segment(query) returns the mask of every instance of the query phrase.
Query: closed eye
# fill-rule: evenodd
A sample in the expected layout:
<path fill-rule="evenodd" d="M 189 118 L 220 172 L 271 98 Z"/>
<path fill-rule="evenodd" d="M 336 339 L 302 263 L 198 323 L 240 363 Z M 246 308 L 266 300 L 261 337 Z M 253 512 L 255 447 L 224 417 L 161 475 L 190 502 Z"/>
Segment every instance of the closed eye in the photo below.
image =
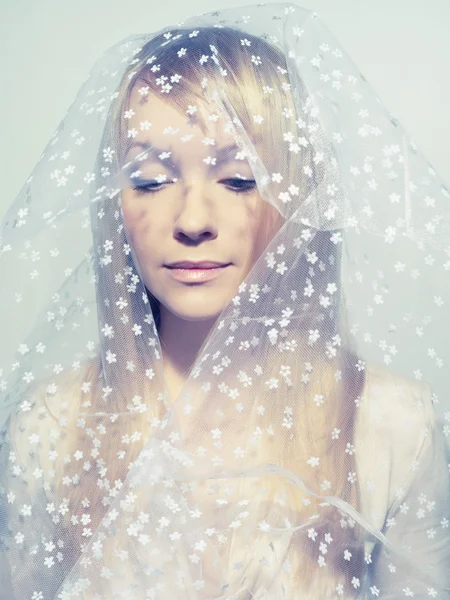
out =
<path fill-rule="evenodd" d="M 253 191 L 256 187 L 256 181 L 253 179 L 248 179 L 238 177 L 234 178 L 227 178 L 219 182 L 225 184 L 227 188 L 236 193 L 249 193 Z"/>
<path fill-rule="evenodd" d="M 155 193 L 159 191 L 166 185 L 171 184 L 176 182 L 176 180 L 166 180 L 168 179 L 160 180 L 156 179 L 146 180 L 137 179 L 133 189 L 138 195 L 149 193 Z"/>
<path fill-rule="evenodd" d="M 225 185 L 226 188 L 235 193 L 241 194 L 250 193 L 256 189 L 256 181 L 253 179 L 247 179 L 239 177 L 229 178 L 218 181 L 219 183 Z M 138 180 L 132 189 L 139 195 L 150 193 L 155 193 L 161 190 L 165 186 L 175 183 L 178 180 L 167 180 L 163 181 L 153 180 Z"/>

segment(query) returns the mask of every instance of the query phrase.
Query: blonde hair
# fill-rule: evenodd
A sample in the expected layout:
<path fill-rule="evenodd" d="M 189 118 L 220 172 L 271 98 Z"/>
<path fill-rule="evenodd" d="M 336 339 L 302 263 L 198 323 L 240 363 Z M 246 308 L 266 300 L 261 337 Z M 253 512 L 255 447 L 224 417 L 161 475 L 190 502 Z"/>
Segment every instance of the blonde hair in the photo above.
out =
<path fill-rule="evenodd" d="M 177 60 L 177 50 L 183 46 L 179 36 L 189 30 L 175 29 L 169 41 L 161 35 L 145 44 L 124 74 L 108 118 L 99 154 L 100 163 L 101 149 L 109 146 L 116 149 L 116 169 L 121 169 L 125 138 L 123 116 L 135 86 L 143 82 L 154 93 L 162 93 L 155 83 L 148 60 L 155 55 L 164 64 L 166 76 L 172 70 L 182 76 L 181 81 L 163 99 L 181 109 L 187 99 L 206 100 L 200 91 L 203 78 L 208 75 L 214 93 L 214 83 L 225 90 L 228 104 L 223 106 L 226 112 L 231 106 L 246 132 L 254 132 L 259 141 L 258 152 L 263 165 L 273 165 L 274 171 L 285 172 L 301 187 L 300 197 L 307 197 L 321 179 L 320 167 L 314 164 L 312 143 L 300 157 L 314 168 L 313 178 L 306 178 L 297 155 L 281 149 L 282 132 L 281 115 L 286 108 L 296 117 L 296 108 L 293 91 L 281 84 L 289 70 L 283 54 L 263 39 L 245 34 L 252 45 L 252 53 L 264 59 L 264 69 L 253 69 L 240 43 L 243 33 L 231 28 L 200 27 L 198 35 L 189 41 L 189 53 L 183 61 Z M 93 471 L 82 476 L 82 484 L 72 489 L 69 495 L 74 504 L 89 495 L 94 510 L 93 525 L 99 522 L 109 501 L 114 497 L 115 481 L 124 479 L 152 429 L 152 419 L 163 419 L 165 408 L 162 398 L 156 399 L 152 388 L 160 373 L 150 382 L 145 373 L 149 349 L 120 321 L 117 309 L 106 302 L 112 286 L 108 270 L 102 268 L 97 257 L 96 270 L 99 322 L 112 325 L 126 355 L 135 362 L 136 370 L 129 377 L 115 380 L 100 357 L 86 363 L 83 370 L 69 387 L 63 385 L 66 403 L 75 408 L 66 429 L 74 428 L 78 433 L 66 443 L 74 451 L 91 443 L 93 426 L 108 421 L 108 433 L 100 439 L 106 475 L 101 478 Z M 268 391 L 275 414 L 282 414 L 284 407 L 292 406 L 292 426 L 289 437 L 265 444 L 258 457 L 258 463 L 279 461 L 280 466 L 295 473 L 313 453 L 322 458 L 320 474 L 328 478 L 333 493 L 358 508 L 358 487 L 348 482 L 348 474 L 356 470 L 353 454 L 345 452 L 345 443 L 352 439 L 355 419 L 355 401 L 362 392 L 365 373 L 355 374 L 354 366 L 359 361 L 346 334 L 344 300 L 342 296 L 324 320 L 324 309 L 312 301 L 304 315 L 304 331 L 318 323 L 332 335 L 340 334 L 341 340 L 339 358 L 324 359 L 327 348 L 319 341 L 309 383 L 301 389 L 302 364 L 294 364 L 289 378 L 295 383 L 288 389 Z M 346 547 L 357 547 L 358 527 L 341 528 L 336 508 L 323 506 L 311 497 L 309 505 L 305 495 L 292 486 L 286 502 L 291 514 L 311 515 L 319 511 L 322 517 L 314 523 L 316 531 L 332 532 L 333 526 L 340 531 L 333 537 L 345 539 Z M 325 294 L 331 273 L 338 282 L 340 267 L 340 246 L 330 242 L 331 232 L 316 232 L 310 247 L 327 266 L 326 272 L 316 274 L 314 281 L 315 295 Z M 266 202 L 261 202 L 261 216 L 258 238 L 259 248 L 265 248 L 286 220 Z M 92 211 L 93 229 L 98 232 L 97 248 L 101 249 L 117 222 L 117 208 L 110 202 L 101 218 Z M 312 584 L 317 567 L 317 558 L 299 553 L 292 566 L 303 582 Z M 330 548 L 328 562 L 338 581 L 344 576 L 353 577 L 363 563 L 352 560 L 352 570 L 342 558 L 339 546 L 333 558 Z M 98 382 L 90 389 L 91 426 L 78 424 L 83 420 L 80 399 L 82 381 Z M 205 65 L 199 66 L 198 57 L 212 48 L 220 46 L 220 67 L 227 70 L 227 76 L 218 78 L 218 65 L 212 60 Z M 116 272 L 134 273 L 135 267 L 130 254 L 117 252 L 114 261 Z M 268 377 L 277 376 L 285 358 L 275 350 L 264 366 Z M 147 298 L 139 299 L 130 294 L 135 301 L 131 307 L 134 323 L 143 322 Z M 117 451 L 125 437 L 131 439 L 137 431 L 139 443 L 131 443 L 126 462 L 117 460 Z M 302 256 L 297 265 L 299 282 L 306 281 L 310 266 Z M 101 385 L 103 377 L 114 390 L 113 400 L 104 400 Z M 130 412 L 131 400 L 137 396 L 148 409 L 143 412 Z M 157 301 L 149 294 L 156 335 L 159 323 Z M 274 499 L 280 482 L 275 476 L 264 481 Z M 65 498 L 67 492 L 57 480 L 54 491 Z M 319 411 L 313 400 L 320 395 L 327 400 Z M 319 493 L 321 483 L 317 476 L 308 482 Z M 255 132 L 254 114 L 260 114 L 264 119 Z M 300 81 L 295 81 L 296 93 L 307 95 Z M 341 431 L 340 438 L 332 442 L 330 433 L 334 429 Z M 271 94 L 262 94 L 264 85 L 273 89 Z M 74 466 L 70 464 L 61 466 L 67 474 Z M 291 543 L 295 547 L 295 535 Z"/>

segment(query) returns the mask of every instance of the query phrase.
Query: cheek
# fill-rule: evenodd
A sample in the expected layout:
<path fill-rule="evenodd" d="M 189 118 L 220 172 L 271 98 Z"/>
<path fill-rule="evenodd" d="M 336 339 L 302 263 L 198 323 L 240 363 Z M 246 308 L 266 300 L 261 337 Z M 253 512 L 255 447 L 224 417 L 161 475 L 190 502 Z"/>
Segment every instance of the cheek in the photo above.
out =
<path fill-rule="evenodd" d="M 131 242 L 135 239 L 138 225 L 143 216 L 143 211 L 134 200 L 131 194 L 127 191 L 123 191 L 121 197 L 121 206 L 124 225 L 128 240 Z"/>
<path fill-rule="evenodd" d="M 261 204 L 259 206 L 258 214 L 256 220 L 253 238 L 254 242 L 253 249 L 253 261 L 256 261 L 266 249 L 276 234 L 283 225 L 284 221 L 278 210 L 261 199 Z"/>
<path fill-rule="evenodd" d="M 233 199 L 225 204 L 218 215 L 218 225 L 219 239 L 222 238 L 223 245 L 222 249 L 231 251 L 232 255 L 237 259 L 243 268 L 248 270 L 259 256 L 261 252 L 262 235 L 260 230 L 262 213 L 265 201 L 258 196 L 253 196 L 249 198 L 243 198 Z"/>
<path fill-rule="evenodd" d="M 257 198 L 252 198 L 246 201 L 244 200 L 238 203 L 229 203 L 223 210 L 219 224 L 219 231 L 226 228 L 233 236 L 239 244 L 248 243 L 250 246 L 256 235 L 259 222 L 259 218 L 260 208 L 259 203 L 262 201 Z"/>
<path fill-rule="evenodd" d="M 143 206 L 139 200 L 135 198 L 129 198 L 124 194 L 122 201 L 123 220 L 128 240 L 139 258 L 144 254 L 152 254 L 153 249 L 157 250 L 159 246 L 157 241 L 158 237 L 158 232 L 160 228 L 157 221 L 157 215 L 150 215 L 148 208 Z"/>

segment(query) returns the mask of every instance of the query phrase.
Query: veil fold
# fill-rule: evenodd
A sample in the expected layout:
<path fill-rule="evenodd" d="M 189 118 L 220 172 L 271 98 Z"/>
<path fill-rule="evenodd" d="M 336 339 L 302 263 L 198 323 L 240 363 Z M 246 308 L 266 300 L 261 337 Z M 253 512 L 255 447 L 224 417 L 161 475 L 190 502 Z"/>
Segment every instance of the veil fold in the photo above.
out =
<path fill-rule="evenodd" d="M 450 191 L 318 16 L 292 3 L 271 3 L 213 11 L 155 32 L 131 36 L 104 51 L 2 222 L 0 238 L 0 304 L 4 335 L 0 355 L 0 598 L 11 600 L 298 600 L 450 598 L 450 501 L 448 439 L 450 296 Z M 172 145 L 190 142 L 159 113 L 141 121 L 138 116 L 152 98 L 164 101 L 204 133 L 210 156 L 190 155 L 200 166 L 216 164 L 214 134 L 226 131 L 238 149 L 234 160 L 252 172 L 262 213 L 259 253 L 211 328 L 177 397 L 169 394 L 161 338 L 161 304 L 146 283 L 146 267 L 125 217 L 125 196 L 153 186 L 182 195 L 188 186 L 182 174 L 169 183 L 162 157 L 159 176 L 143 185 L 155 148 L 142 137 L 159 127 Z M 213 202 L 239 202 L 230 190 L 211 186 Z M 148 204 L 163 212 L 169 204 L 148 198 Z M 234 176 L 244 185 L 250 181 L 239 172 Z"/>

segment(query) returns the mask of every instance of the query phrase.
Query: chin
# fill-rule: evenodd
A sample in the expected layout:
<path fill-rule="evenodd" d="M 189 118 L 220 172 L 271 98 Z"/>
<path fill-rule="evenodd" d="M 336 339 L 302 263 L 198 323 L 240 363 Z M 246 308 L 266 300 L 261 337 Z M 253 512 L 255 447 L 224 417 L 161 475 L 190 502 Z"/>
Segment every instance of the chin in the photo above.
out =
<path fill-rule="evenodd" d="M 200 314 L 184 313 L 178 313 L 177 316 L 185 321 L 190 322 L 196 322 L 200 323 L 209 322 L 215 322 L 219 316 L 221 311 L 217 313 L 213 314 L 209 314 L 204 313 Z"/>
<path fill-rule="evenodd" d="M 221 297 L 213 297 L 213 294 L 186 294 L 180 293 L 174 298 L 161 298 L 160 301 L 170 313 L 181 319 L 188 321 L 207 321 L 216 320 L 229 303 L 229 299 Z"/>
<path fill-rule="evenodd" d="M 198 322 L 216 320 L 226 305 L 226 304 L 216 307 L 204 304 L 197 303 L 197 306 L 190 307 L 185 304 L 181 305 L 168 303 L 164 305 L 172 314 L 181 319 L 188 321 Z"/>
<path fill-rule="evenodd" d="M 169 313 L 180 319 L 196 322 L 215 321 L 229 304 L 236 292 L 239 283 L 236 283 L 236 289 L 234 285 L 222 285 L 218 286 L 209 284 L 190 286 L 179 285 L 163 288 L 159 290 L 154 289 L 153 294 Z"/>

